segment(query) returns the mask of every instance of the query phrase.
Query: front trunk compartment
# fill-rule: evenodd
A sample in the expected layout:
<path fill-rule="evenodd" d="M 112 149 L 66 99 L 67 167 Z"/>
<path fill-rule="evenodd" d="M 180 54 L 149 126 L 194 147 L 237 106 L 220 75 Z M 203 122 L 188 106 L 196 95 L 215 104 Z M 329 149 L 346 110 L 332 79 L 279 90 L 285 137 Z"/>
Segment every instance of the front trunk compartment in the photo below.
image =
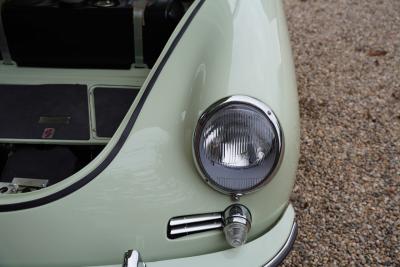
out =
<path fill-rule="evenodd" d="M 79 146 L 31 144 L 0 144 L 0 194 L 5 194 L 14 193 L 5 189 L 15 183 L 15 180 L 20 178 L 32 180 L 46 180 L 45 187 L 53 185 L 72 175 L 80 170 L 88 164 L 101 152 L 104 147 L 100 145 L 94 146 Z M 27 186 L 30 188 L 23 188 L 22 193 L 30 192 L 38 188 Z"/>
<path fill-rule="evenodd" d="M 13 192 L 8 191 L 20 183 L 39 184 L 43 180 L 46 188 L 66 179 L 81 170 L 95 159 L 117 132 L 126 115 L 137 99 L 141 88 L 175 28 L 193 2 L 192 0 L 158 0 L 154 1 L 140 0 L 80 1 L 62 0 L 58 1 L 38 0 L 7 0 L 0 3 L 0 195 L 12 193 L 23 193 L 41 189 L 33 187 Z"/>

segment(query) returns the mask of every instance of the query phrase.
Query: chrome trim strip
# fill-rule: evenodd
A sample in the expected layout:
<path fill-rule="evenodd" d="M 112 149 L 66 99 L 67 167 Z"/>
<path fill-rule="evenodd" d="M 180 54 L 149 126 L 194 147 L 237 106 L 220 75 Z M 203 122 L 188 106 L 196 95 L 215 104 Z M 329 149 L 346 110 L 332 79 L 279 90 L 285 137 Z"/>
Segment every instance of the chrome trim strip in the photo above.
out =
<path fill-rule="evenodd" d="M 169 226 L 173 227 L 176 226 L 190 224 L 205 222 L 205 221 L 222 220 L 222 216 L 221 213 L 210 213 L 208 214 L 192 215 L 188 216 L 178 217 L 172 218 L 169 223 Z"/>
<path fill-rule="evenodd" d="M 12 59 L 8 44 L 5 32 L 2 15 L 2 7 L 5 0 L 0 0 L 0 48 L 1 54 L 3 58 L 3 64 L 8 65 L 14 65 L 14 63 Z"/>
<path fill-rule="evenodd" d="M 288 238 L 283 246 L 280 250 L 270 261 L 266 263 L 263 267 L 274 267 L 279 266 L 289 253 L 291 250 L 297 235 L 298 229 L 297 223 L 295 221 L 293 224 L 290 232 Z"/>
<path fill-rule="evenodd" d="M 198 120 L 192 139 L 192 151 L 196 167 L 203 180 L 211 187 L 217 191 L 224 194 L 231 195 L 236 202 L 242 195 L 252 193 L 258 190 L 267 184 L 274 177 L 280 166 L 284 155 L 284 137 L 283 130 L 276 115 L 268 105 L 258 99 L 244 95 L 235 95 L 226 97 L 214 103 L 203 112 Z M 228 105 L 234 103 L 247 104 L 260 110 L 269 120 L 273 125 L 278 138 L 279 152 L 279 156 L 274 163 L 274 167 L 264 180 L 264 181 L 253 188 L 245 191 L 229 191 L 222 188 L 209 177 L 207 177 L 205 172 L 202 167 L 199 152 L 199 142 L 202 129 L 205 123 L 215 112 Z"/>
<path fill-rule="evenodd" d="M 215 221 L 217 222 L 204 223 L 196 225 L 182 226 L 184 227 L 178 227 L 171 229 L 169 235 L 172 236 L 179 236 L 191 234 L 206 231 L 220 229 L 222 229 L 223 225 L 224 224 L 220 221 L 221 222 Z"/>

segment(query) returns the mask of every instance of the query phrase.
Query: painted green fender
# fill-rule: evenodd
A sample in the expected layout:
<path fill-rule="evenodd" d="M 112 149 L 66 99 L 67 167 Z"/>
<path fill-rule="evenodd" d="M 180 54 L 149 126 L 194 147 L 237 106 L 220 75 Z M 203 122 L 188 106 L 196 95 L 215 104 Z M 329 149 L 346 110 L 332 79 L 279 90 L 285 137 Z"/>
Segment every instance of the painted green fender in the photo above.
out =
<path fill-rule="evenodd" d="M 293 62 L 281 0 L 206 0 L 195 2 L 175 31 L 154 68 L 149 75 L 132 107 L 115 135 L 100 155 L 80 172 L 55 185 L 39 191 L 18 195 L 8 195 L 0 198 L 0 266 L 71 266 L 116 264 L 121 262 L 123 252 L 129 249 L 138 249 L 147 262 L 194 256 L 220 251 L 228 248 L 221 231 L 213 231 L 172 240 L 166 237 L 167 223 L 171 217 L 192 214 L 221 211 L 233 203 L 230 197 L 217 192 L 204 183 L 196 169 L 192 157 L 192 140 L 193 130 L 201 113 L 211 104 L 224 97 L 238 94 L 251 96 L 264 102 L 273 109 L 280 121 L 285 137 L 285 154 L 279 170 L 271 181 L 259 191 L 241 198 L 240 203 L 247 206 L 253 215 L 252 229 L 249 234 L 250 241 L 264 234 L 280 217 L 287 206 L 294 181 L 299 154 L 299 124 L 298 101 Z"/>

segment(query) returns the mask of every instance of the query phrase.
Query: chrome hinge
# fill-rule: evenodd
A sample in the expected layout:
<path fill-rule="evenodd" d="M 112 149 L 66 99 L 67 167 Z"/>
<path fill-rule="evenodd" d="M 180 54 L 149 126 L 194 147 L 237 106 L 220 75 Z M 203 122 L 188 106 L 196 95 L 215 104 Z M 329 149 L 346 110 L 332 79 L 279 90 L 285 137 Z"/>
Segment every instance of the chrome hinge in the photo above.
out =
<path fill-rule="evenodd" d="M 0 182 L 0 195 L 3 194 L 7 194 L 24 193 L 38 190 L 47 187 L 48 183 L 48 180 L 41 179 L 23 178 L 14 178 L 11 183 L 8 183 Z"/>

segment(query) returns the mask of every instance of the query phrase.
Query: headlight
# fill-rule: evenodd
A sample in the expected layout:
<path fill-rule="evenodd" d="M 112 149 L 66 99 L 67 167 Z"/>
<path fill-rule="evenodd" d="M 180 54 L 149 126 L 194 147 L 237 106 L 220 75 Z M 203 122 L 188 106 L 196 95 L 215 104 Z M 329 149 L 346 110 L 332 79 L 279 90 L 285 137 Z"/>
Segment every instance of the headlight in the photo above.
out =
<path fill-rule="evenodd" d="M 195 162 L 204 180 L 217 190 L 228 194 L 239 195 L 251 192 L 266 184 L 271 179 L 279 164 L 282 155 L 283 139 L 282 132 L 278 120 L 270 108 L 260 101 L 246 96 L 232 96 L 215 103 L 204 112 L 199 120 L 194 134 L 193 147 Z"/>

